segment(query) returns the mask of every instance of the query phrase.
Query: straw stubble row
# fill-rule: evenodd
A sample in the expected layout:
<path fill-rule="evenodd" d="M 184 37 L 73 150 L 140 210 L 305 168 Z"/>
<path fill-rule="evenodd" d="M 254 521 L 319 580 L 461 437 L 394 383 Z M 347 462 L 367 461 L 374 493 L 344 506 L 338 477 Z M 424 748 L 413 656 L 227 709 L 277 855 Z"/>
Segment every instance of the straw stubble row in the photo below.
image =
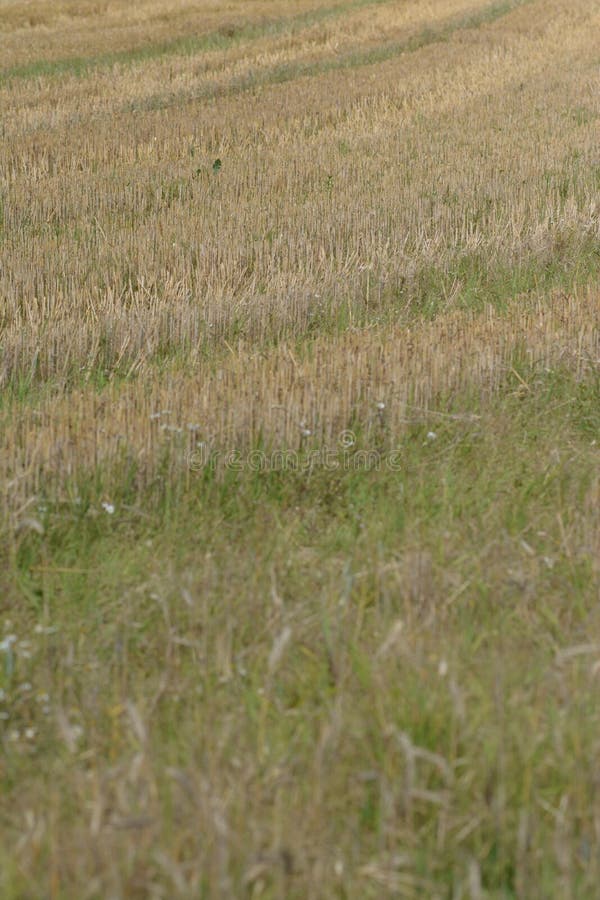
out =
<path fill-rule="evenodd" d="M 448 40 L 376 65 L 326 73 L 212 101 L 185 103 L 176 94 L 167 109 L 95 119 L 89 109 L 80 125 L 69 126 L 69 101 L 55 125 L 32 139 L 25 122 L 0 150 L 3 201 L 0 289 L 3 298 L 1 384 L 20 378 L 71 378 L 95 370 L 134 372 L 166 354 L 191 354 L 242 337 L 259 342 L 301 335 L 341 321 L 377 321 L 379 316 L 397 317 L 408 307 L 418 312 L 422 274 L 432 270 L 461 293 L 461 259 L 483 268 L 531 265 L 542 270 L 561 254 L 567 266 L 599 236 L 596 129 L 598 72 L 594 64 L 596 11 L 580 4 L 546 6 L 542 24 L 539 3 L 517 9 L 488 27 L 470 28 Z M 106 80 L 93 77 L 82 82 L 87 95 L 92 91 L 102 98 Z M 143 91 L 144 71 L 122 75 Z M 419 4 L 402 5 L 402 16 L 417 15 Z M 393 24 L 394 3 L 378 10 Z M 45 103 L 32 87 L 32 110 Z"/>
<path fill-rule="evenodd" d="M 285 344 L 266 354 L 247 349 L 229 353 L 218 362 L 199 364 L 193 373 L 174 371 L 160 378 L 142 377 L 130 383 L 112 385 L 99 393 L 91 388 L 60 397 L 49 397 L 19 411 L 18 422 L 2 430 L 0 474 L 6 487 L 6 506 L 16 512 L 33 494 L 59 492 L 98 466 L 106 470 L 127 458 L 135 465 L 140 490 L 152 480 L 168 459 L 168 478 L 198 470 L 212 454 L 246 453 L 260 444 L 272 450 L 319 448 L 340 449 L 340 434 L 351 427 L 369 447 L 382 439 L 393 448 L 408 423 L 424 419 L 440 398 L 444 405 L 456 398 L 456 414 L 470 420 L 480 400 L 506 385 L 516 359 L 534 372 L 553 367 L 569 370 L 578 378 L 598 370 L 600 363 L 600 292 L 590 291 L 572 296 L 558 294 L 553 297 L 515 303 L 505 315 L 458 313 L 411 328 L 375 328 L 347 332 L 335 339 L 318 338 L 302 351 Z M 518 390 L 536 390 L 516 375 Z"/>

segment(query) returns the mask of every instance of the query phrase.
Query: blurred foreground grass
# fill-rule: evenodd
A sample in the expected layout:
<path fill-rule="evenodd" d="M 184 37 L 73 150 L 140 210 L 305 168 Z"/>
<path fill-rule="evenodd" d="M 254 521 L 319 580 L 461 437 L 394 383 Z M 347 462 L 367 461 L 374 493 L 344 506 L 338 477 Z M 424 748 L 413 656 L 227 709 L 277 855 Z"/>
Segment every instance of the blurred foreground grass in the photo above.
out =
<path fill-rule="evenodd" d="M 442 399 L 406 429 L 391 466 L 386 448 L 370 471 L 350 465 L 283 471 L 196 472 L 188 483 L 128 505 L 127 489 L 99 505 L 101 482 L 73 484 L 72 501 L 41 503 L 33 520 L 3 545 L 1 713 L 6 727 L 2 765 L 3 833 L 0 885 L 2 897 L 194 897 L 213 896 L 311 897 L 593 897 L 598 877 L 597 849 L 600 643 L 598 618 L 600 381 L 593 373 L 577 382 L 567 372 L 534 370 L 517 361 L 499 394 L 483 400 L 467 394 Z"/>

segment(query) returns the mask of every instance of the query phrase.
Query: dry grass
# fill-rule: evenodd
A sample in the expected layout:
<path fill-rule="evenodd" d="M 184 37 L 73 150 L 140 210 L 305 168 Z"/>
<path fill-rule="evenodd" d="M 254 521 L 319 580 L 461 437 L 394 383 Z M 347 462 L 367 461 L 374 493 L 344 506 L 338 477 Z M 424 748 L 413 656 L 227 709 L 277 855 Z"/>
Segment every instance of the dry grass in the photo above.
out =
<path fill-rule="evenodd" d="M 128 457 L 135 466 L 138 488 L 141 493 L 168 462 L 170 476 L 176 479 L 191 468 L 196 469 L 219 455 L 223 463 L 231 452 L 248 453 L 262 442 L 269 451 L 335 447 L 344 429 L 356 430 L 368 441 L 384 437 L 389 449 L 401 436 L 404 424 L 414 420 L 414 410 L 426 413 L 437 399 L 463 395 L 468 389 L 476 398 L 504 387 L 517 357 L 534 366 L 568 368 L 579 381 L 600 366 L 600 293 L 589 290 L 573 297 L 560 294 L 533 302 L 521 297 L 503 316 L 465 312 L 448 314 L 429 324 L 417 324 L 412 328 L 394 327 L 351 330 L 335 339 L 314 339 L 305 350 L 285 344 L 267 353 L 241 349 L 207 361 L 189 356 L 183 364 L 163 371 L 161 378 L 152 378 L 152 367 L 142 368 L 131 384 L 116 383 L 99 392 L 94 387 L 61 394 L 53 390 L 18 412 L 19 430 L 9 427 L 15 415 L 14 403 L 5 408 L 0 474 L 5 485 L 5 507 L 18 515 L 27 514 L 28 500 L 43 490 L 59 494 L 91 464 L 120 475 L 119 462 Z"/>
<path fill-rule="evenodd" d="M 481 0 L 389 0 L 84 3 L 0 1 L 0 745 L 0 895 L 4 898 L 383 898 L 594 898 L 597 894 L 600 808 L 597 789 L 600 560 L 600 272 L 598 4 L 577 0 L 488 3 Z"/>
<path fill-rule="evenodd" d="M 447 41 L 378 65 L 337 71 L 221 99 L 182 104 L 189 92 L 202 91 L 202 79 L 193 74 L 193 58 L 185 62 L 190 89 L 162 95 L 169 105 L 159 112 L 122 110 L 127 84 L 139 99 L 147 88 L 154 98 L 156 83 L 126 70 L 114 89 L 99 77 L 76 82 L 77 95 L 68 103 L 69 83 L 47 88 L 64 92 L 62 104 L 27 81 L 16 87 L 14 115 L 7 104 L 4 127 L 10 138 L 2 148 L 3 240 L 0 286 L 3 296 L 3 382 L 19 373 L 46 378 L 95 369 L 134 368 L 144 359 L 244 336 L 256 341 L 303 333 L 327 320 L 397 317 L 406 307 L 419 309 L 424 278 L 441 284 L 430 294 L 440 306 L 452 305 L 476 271 L 514 267 L 541 276 L 556 257 L 559 267 L 577 269 L 577 260 L 598 238 L 594 12 L 584 6 L 546 10 L 542 35 L 535 7 L 510 13 L 493 26 L 457 32 Z M 558 52 L 571 61 L 559 81 L 553 73 Z M 217 176 L 211 169 L 216 157 L 224 162 Z M 156 65 L 161 80 L 171 63 Z M 28 90 L 34 102 L 28 108 L 21 91 Z"/>
<path fill-rule="evenodd" d="M 232 29 L 281 18 L 287 11 L 280 0 L 263 0 L 249 4 L 243 0 L 230 0 L 225 5 L 217 0 L 189 1 L 139 0 L 134 4 L 120 0 L 105 3 L 95 0 L 64 2 L 49 0 L 34 2 L 4 0 L 0 27 L 3 43 L 2 69 L 6 71 L 27 64 L 119 52 L 134 51 L 145 46 L 151 46 L 192 34 L 201 35 L 220 29 L 226 37 Z M 326 7 L 323 0 L 295 0 L 293 11 L 297 14 Z"/>

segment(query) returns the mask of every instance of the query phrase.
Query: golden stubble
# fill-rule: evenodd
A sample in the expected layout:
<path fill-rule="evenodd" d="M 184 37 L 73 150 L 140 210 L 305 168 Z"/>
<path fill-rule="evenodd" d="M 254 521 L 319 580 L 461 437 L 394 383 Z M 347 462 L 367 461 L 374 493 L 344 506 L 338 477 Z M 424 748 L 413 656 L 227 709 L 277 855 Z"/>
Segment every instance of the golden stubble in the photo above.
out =
<path fill-rule="evenodd" d="M 44 485 L 64 485 L 76 473 L 131 452 L 149 478 L 168 440 L 177 471 L 202 435 L 220 447 L 249 446 L 261 435 L 283 446 L 296 446 L 303 430 L 327 443 L 356 416 L 365 428 L 381 420 L 372 404 L 386 403 L 385 422 L 393 436 L 406 417 L 406 404 L 427 405 L 441 391 L 500 384 L 515 348 L 515 329 L 522 329 L 536 359 L 559 360 L 565 346 L 579 373 L 586 351 L 594 358 L 597 294 L 579 291 L 565 301 L 538 296 L 537 307 L 515 303 L 507 317 L 480 317 L 455 310 L 469 277 L 464 259 L 486 272 L 527 264 L 542 271 L 561 254 L 573 257 L 600 237 L 597 192 L 597 10 L 584 2 L 527 3 L 487 26 L 459 28 L 433 43 L 375 64 L 301 74 L 293 64 L 335 62 L 339 53 L 384 46 L 418 33 L 425 19 L 434 29 L 473 9 L 459 0 L 434 4 L 392 3 L 361 9 L 292 33 L 260 37 L 200 56 L 167 58 L 75 78 L 41 78 L 5 84 L 0 176 L 2 199 L 0 386 L 9 387 L 19 380 L 52 390 L 5 413 L 2 460 L 8 506 L 15 510 Z M 423 273 L 439 284 L 441 318 L 433 324 L 418 324 Z M 115 382 L 100 393 L 84 384 L 100 376 Z M 293 66 L 280 84 L 268 81 L 279 64 Z M 253 71 L 259 79 L 255 89 L 238 81 Z M 572 320 L 556 319 L 564 305 Z M 310 360 L 302 345 L 309 336 Z"/>
<path fill-rule="evenodd" d="M 60 490 L 97 465 L 106 469 L 125 457 L 136 463 L 141 488 L 152 479 L 167 454 L 171 476 L 198 470 L 211 454 L 218 453 L 223 461 L 231 452 L 248 452 L 260 442 L 272 451 L 316 447 L 338 449 L 343 430 L 353 428 L 369 440 L 384 438 L 392 448 L 406 426 L 434 410 L 437 399 L 471 396 L 473 403 L 506 385 L 517 357 L 535 371 L 558 366 L 582 377 L 600 364 L 600 295 L 596 290 L 582 293 L 516 301 L 504 315 L 457 312 L 410 328 L 374 328 L 350 331 L 333 338 L 319 337 L 302 349 L 285 344 L 267 353 L 233 347 L 209 362 L 196 361 L 191 372 L 175 368 L 156 379 L 150 366 L 131 383 L 115 383 L 100 391 L 91 388 L 73 391 L 63 397 L 51 395 L 19 411 L 17 423 L 11 410 L 6 411 L 0 455 L 7 507 L 16 511 L 38 490 Z M 536 389 L 516 374 L 518 391 L 530 392 Z M 474 411 L 467 407 L 456 414 L 470 420 Z"/>
<path fill-rule="evenodd" d="M 529 259 L 544 266 L 566 245 L 574 252 L 599 236 L 595 162 L 598 72 L 593 66 L 595 11 L 552 4 L 541 27 L 536 3 L 495 23 L 379 65 L 322 74 L 227 97 L 181 104 L 176 90 L 165 110 L 123 113 L 101 73 L 71 85 L 86 92 L 70 105 L 67 79 L 64 108 L 50 95 L 53 113 L 44 112 L 44 87 L 28 108 L 45 126 L 33 136 L 26 103 L 4 120 L 10 139 L 3 144 L 0 183 L 4 193 L 0 285 L 2 296 L 3 383 L 14 376 L 65 377 L 69 371 L 121 365 L 133 371 L 156 353 L 182 351 L 239 333 L 258 342 L 307 332 L 323 316 L 336 319 L 341 309 L 379 306 L 382 314 L 418 299 L 419 274 L 430 267 L 443 275 L 465 256 L 478 257 L 487 268 Z M 144 79 L 124 72 L 134 91 L 144 91 Z M 116 113 L 107 120 L 105 90 Z M 224 163 L 218 175 L 211 169 L 217 156 Z M 416 16 L 419 7 L 409 3 L 401 9 Z M 458 275 L 450 295 L 461 291 Z M 378 11 L 390 19 L 392 6 Z M 557 75 L 557 58 L 565 63 Z"/>
<path fill-rule="evenodd" d="M 122 0 L 99 2 L 95 0 L 64 2 L 45 1 L 24 3 L 19 0 L 9 0 L 3 6 L 0 24 L 3 46 L 0 71 L 39 60 L 49 61 L 74 57 L 91 56 L 118 51 L 125 52 L 192 34 L 202 35 L 221 28 L 226 33 L 247 25 L 299 14 L 330 5 L 322 0 L 294 0 L 293 8 L 279 0 L 229 0 L 225 3 L 215 0 L 137 0 L 133 3 Z"/>

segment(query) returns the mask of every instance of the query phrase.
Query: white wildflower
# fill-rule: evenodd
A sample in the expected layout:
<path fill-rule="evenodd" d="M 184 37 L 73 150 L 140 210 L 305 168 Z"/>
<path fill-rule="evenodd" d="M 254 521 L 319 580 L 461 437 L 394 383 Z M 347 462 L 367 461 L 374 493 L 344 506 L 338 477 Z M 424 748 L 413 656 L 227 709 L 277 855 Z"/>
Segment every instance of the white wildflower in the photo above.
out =
<path fill-rule="evenodd" d="M 55 633 L 58 629 L 55 627 L 45 627 L 39 623 L 34 626 L 34 633 L 39 634 L 49 635 Z"/>

